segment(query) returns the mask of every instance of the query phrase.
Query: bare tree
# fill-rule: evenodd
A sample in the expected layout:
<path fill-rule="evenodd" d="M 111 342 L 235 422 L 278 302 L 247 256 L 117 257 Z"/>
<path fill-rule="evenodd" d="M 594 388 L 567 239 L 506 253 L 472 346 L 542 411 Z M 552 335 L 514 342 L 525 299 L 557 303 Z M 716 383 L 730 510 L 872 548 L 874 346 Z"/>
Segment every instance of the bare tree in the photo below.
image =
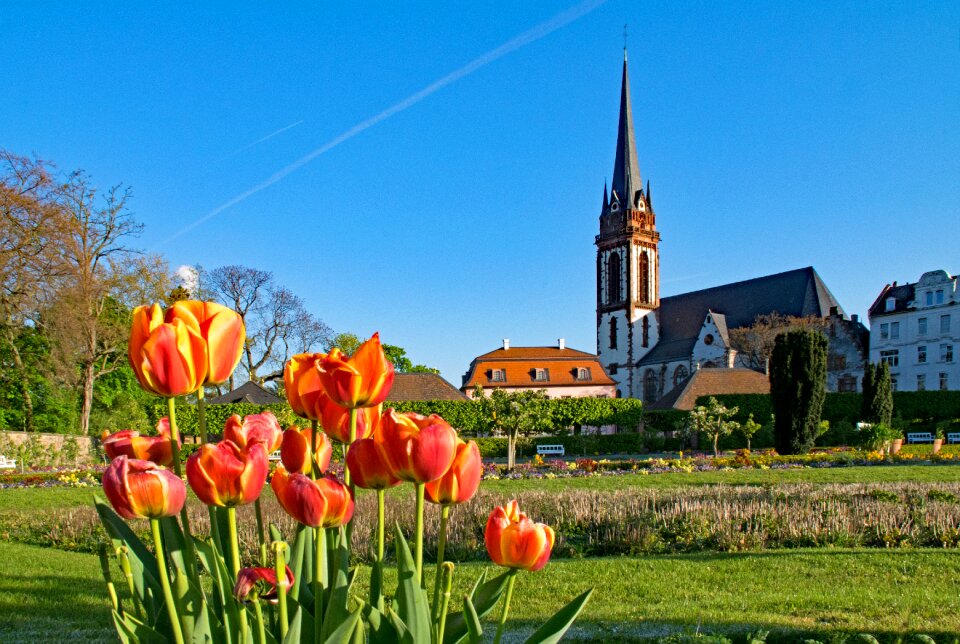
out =
<path fill-rule="evenodd" d="M 730 344 L 737 352 L 737 361 L 741 366 L 760 371 L 766 371 L 769 360 L 772 354 L 776 336 L 785 332 L 798 329 L 807 329 L 820 330 L 826 327 L 828 320 L 815 316 L 803 317 L 787 316 L 775 312 L 764 315 L 758 315 L 751 326 L 729 329 Z"/>
<path fill-rule="evenodd" d="M 284 364 L 291 355 L 312 350 L 325 345 L 332 333 L 329 327 L 307 310 L 301 298 L 285 287 L 276 284 L 270 272 L 238 265 L 218 267 L 203 275 L 202 283 L 223 303 L 238 312 L 242 317 L 246 326 L 247 340 L 241 362 L 249 380 L 261 384 L 282 378 Z M 234 388 L 234 378 L 230 377 L 229 387 Z"/>

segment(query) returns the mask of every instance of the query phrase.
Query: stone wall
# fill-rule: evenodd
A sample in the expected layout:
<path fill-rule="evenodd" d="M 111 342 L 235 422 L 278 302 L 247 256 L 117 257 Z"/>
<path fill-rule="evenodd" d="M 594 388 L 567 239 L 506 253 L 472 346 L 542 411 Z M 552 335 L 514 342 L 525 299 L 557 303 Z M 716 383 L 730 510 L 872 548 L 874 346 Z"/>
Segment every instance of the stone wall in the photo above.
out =
<path fill-rule="evenodd" d="M 0 455 L 10 459 L 17 459 L 16 471 L 58 466 L 65 467 L 94 464 L 98 458 L 93 438 L 87 436 L 10 431 L 2 431 L 0 435 Z"/>

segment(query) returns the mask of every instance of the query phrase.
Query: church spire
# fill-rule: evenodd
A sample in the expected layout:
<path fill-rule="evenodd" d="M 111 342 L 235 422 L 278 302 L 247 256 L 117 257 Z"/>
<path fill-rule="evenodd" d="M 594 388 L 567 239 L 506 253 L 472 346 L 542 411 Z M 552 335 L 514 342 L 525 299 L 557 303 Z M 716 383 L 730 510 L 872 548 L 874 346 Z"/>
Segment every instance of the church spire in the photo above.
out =
<path fill-rule="evenodd" d="M 601 214 L 604 214 L 608 207 L 609 203 L 607 184 L 605 180 L 604 184 L 603 199 L 602 201 Z"/>
<path fill-rule="evenodd" d="M 634 134 L 627 64 L 627 54 L 624 48 L 624 56 L 619 121 L 615 164 L 611 189 L 615 193 L 623 208 L 636 208 L 635 195 L 642 187 Z"/>

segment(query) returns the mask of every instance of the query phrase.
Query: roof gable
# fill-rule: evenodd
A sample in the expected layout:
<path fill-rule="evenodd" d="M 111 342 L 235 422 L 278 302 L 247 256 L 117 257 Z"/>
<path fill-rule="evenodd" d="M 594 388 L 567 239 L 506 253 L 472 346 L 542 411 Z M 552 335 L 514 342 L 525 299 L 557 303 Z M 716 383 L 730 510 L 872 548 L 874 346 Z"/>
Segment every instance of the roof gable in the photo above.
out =
<path fill-rule="evenodd" d="M 703 396 L 726 394 L 759 394 L 770 393 L 769 380 L 767 375 L 749 369 L 739 368 L 707 368 L 698 370 L 659 400 L 649 406 L 649 409 L 671 409 L 692 410 L 696 405 L 697 399 Z"/>
<path fill-rule="evenodd" d="M 428 373 L 404 373 L 402 374 L 395 374 L 394 381 L 386 400 L 387 402 L 400 401 L 455 400 L 468 400 L 466 396 L 438 374 Z"/>
<path fill-rule="evenodd" d="M 275 404 L 283 402 L 280 397 L 255 382 L 249 381 L 235 389 L 220 396 L 208 399 L 207 404 L 226 404 L 246 402 L 260 405 Z"/>

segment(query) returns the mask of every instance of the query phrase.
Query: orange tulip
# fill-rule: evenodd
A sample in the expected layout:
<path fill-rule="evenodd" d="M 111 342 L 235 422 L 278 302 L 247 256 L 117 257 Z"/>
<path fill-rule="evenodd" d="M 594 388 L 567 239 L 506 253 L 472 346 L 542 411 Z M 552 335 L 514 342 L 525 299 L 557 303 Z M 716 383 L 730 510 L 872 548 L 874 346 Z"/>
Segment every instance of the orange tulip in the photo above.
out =
<path fill-rule="evenodd" d="M 322 432 L 316 432 L 316 453 L 311 455 L 311 450 L 313 430 L 309 428 L 302 429 L 291 427 L 282 433 L 281 449 L 281 460 L 285 468 L 290 472 L 299 472 L 308 475 L 311 471 L 311 459 L 315 462 L 320 472 L 324 472 L 328 468 L 332 455 L 332 445 L 326 435 Z"/>
<path fill-rule="evenodd" d="M 165 321 L 169 323 L 176 319 L 180 319 L 203 338 L 207 345 L 208 363 L 207 373 L 204 383 L 213 385 L 225 382 L 234 371 L 241 357 L 246 337 L 243 320 L 239 314 L 229 308 L 213 302 L 189 301 L 178 301 L 167 312 Z"/>
<path fill-rule="evenodd" d="M 496 507 L 490 515 L 485 530 L 485 541 L 488 553 L 492 561 L 505 567 L 536 571 L 544 567 L 549 559 L 554 542 L 554 532 L 549 526 L 539 523 L 535 523 L 520 511 L 516 501 L 512 500 L 506 506 Z"/>
<path fill-rule="evenodd" d="M 126 519 L 143 518 L 155 519 L 176 515 L 181 509 L 186 499 L 186 489 L 182 480 L 173 473 L 150 461 L 129 458 L 120 454 L 103 473 L 102 485 L 108 500 L 119 515 Z"/>
<path fill-rule="evenodd" d="M 383 402 L 388 395 L 394 379 L 394 366 L 387 358 L 380 343 L 379 334 L 375 333 L 372 338 L 363 343 L 351 357 L 347 357 L 334 347 L 318 366 L 322 386 L 327 395 L 337 404 L 346 408 L 352 408 L 376 406 Z"/>
<path fill-rule="evenodd" d="M 105 431 L 101 436 L 101 443 L 108 458 L 112 460 L 122 455 L 134 459 L 147 460 L 163 466 L 170 466 L 173 461 L 172 450 L 170 442 L 170 429 L 168 417 L 164 417 L 157 424 L 158 436 L 144 436 L 134 430 L 125 430 L 111 434 Z"/>
<path fill-rule="evenodd" d="M 349 488 L 333 476 L 327 476 L 313 480 L 299 473 L 290 473 L 279 467 L 275 472 L 271 481 L 271 486 L 282 508 L 299 523 L 316 528 L 330 528 L 345 525 L 353 517 L 354 501 Z"/>
<path fill-rule="evenodd" d="M 360 488 L 381 490 L 396 486 L 401 482 L 392 472 L 380 447 L 376 440 L 372 438 L 364 438 L 356 441 L 350 445 L 346 457 L 346 463 L 353 483 Z"/>
<path fill-rule="evenodd" d="M 265 482 L 269 468 L 268 455 L 262 443 L 253 441 L 246 449 L 242 449 L 229 439 L 215 444 L 209 443 L 202 445 L 200 449 L 188 458 L 186 465 L 187 480 L 196 495 L 204 504 L 225 507 L 231 507 L 251 503 L 258 497 Z"/>
<path fill-rule="evenodd" d="M 321 417 L 320 424 L 326 434 L 332 439 L 344 444 L 350 443 L 350 410 L 337 404 L 324 394 L 317 399 Z M 375 432 L 380 420 L 380 413 L 378 407 L 365 407 L 356 410 L 356 440 L 371 437 Z"/>
<path fill-rule="evenodd" d="M 233 442 L 243 449 L 255 442 L 261 443 L 269 454 L 280 448 L 283 432 L 274 414 L 270 412 L 245 416 L 241 421 L 240 415 L 233 415 L 227 419 L 224 430 L 223 438 Z"/>
<path fill-rule="evenodd" d="M 438 415 L 424 416 L 413 413 L 398 414 L 390 407 L 382 416 L 380 426 L 380 444 L 387 461 L 395 476 L 402 480 L 417 483 L 426 483 L 440 478 L 449 468 L 454 459 L 457 437 L 452 427 Z"/>
<path fill-rule="evenodd" d="M 318 367 L 327 354 L 317 353 L 304 353 L 293 356 L 286 364 L 284 370 L 284 383 L 288 402 L 291 408 L 296 415 L 319 422 L 322 412 L 318 398 L 325 397 L 321 383 Z"/>
<path fill-rule="evenodd" d="M 165 324 L 159 304 L 135 308 L 128 349 L 128 355 L 131 366 L 141 385 L 145 390 L 161 396 L 172 397 L 192 393 L 201 387 L 207 376 L 208 362 L 207 346 L 200 334 L 179 318 Z"/>
<path fill-rule="evenodd" d="M 482 460 L 478 446 L 475 441 L 465 442 L 457 438 L 455 457 L 448 471 L 440 478 L 425 485 L 425 499 L 433 503 L 443 505 L 459 504 L 468 501 L 476 492 L 480 484 L 482 473 Z"/>

